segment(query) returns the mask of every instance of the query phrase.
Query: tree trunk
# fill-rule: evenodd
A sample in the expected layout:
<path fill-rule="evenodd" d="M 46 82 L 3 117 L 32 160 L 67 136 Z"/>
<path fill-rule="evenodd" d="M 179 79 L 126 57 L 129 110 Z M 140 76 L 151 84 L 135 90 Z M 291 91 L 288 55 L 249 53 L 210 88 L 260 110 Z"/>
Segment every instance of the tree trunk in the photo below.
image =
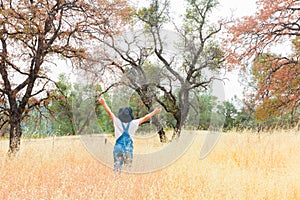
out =
<path fill-rule="evenodd" d="M 143 86 L 145 87 L 140 87 L 135 89 L 135 90 L 139 95 L 144 105 L 145 105 L 149 112 L 153 111 L 152 110 L 152 106 L 153 102 L 152 101 L 153 93 L 153 89 L 147 86 Z M 161 143 L 165 143 L 167 142 L 167 138 L 165 134 L 164 128 L 163 127 L 159 121 L 156 116 L 153 116 L 152 118 L 152 122 L 157 128 L 158 133 L 160 140 Z"/>
<path fill-rule="evenodd" d="M 174 127 L 174 131 L 172 136 L 172 140 L 180 137 L 182 127 L 184 124 L 187 118 L 189 111 L 189 92 L 188 87 L 185 83 L 180 90 L 179 94 L 178 95 L 179 103 L 179 107 L 175 113 L 173 113 L 173 115 L 176 121 L 176 123 Z"/>
<path fill-rule="evenodd" d="M 165 143 L 167 142 L 167 138 L 163 127 L 156 117 L 154 117 L 156 116 L 152 117 L 152 121 L 155 126 L 157 127 L 158 133 L 160 140 L 161 143 Z"/>
<path fill-rule="evenodd" d="M 20 141 L 22 133 L 21 126 L 21 120 L 13 120 L 15 121 L 11 121 L 10 128 L 10 135 L 9 148 L 8 155 L 11 156 L 15 155 L 20 149 Z"/>
<path fill-rule="evenodd" d="M 167 142 L 167 138 L 165 134 L 165 132 L 162 126 L 158 120 L 156 116 L 153 116 L 152 118 L 152 122 L 157 128 L 158 133 L 160 140 L 161 143 L 165 143 Z"/>
<path fill-rule="evenodd" d="M 174 127 L 174 131 L 172 136 L 172 140 L 177 139 L 180 137 L 182 125 L 183 125 L 182 116 L 181 110 L 179 110 L 173 115 L 176 121 L 176 123 Z"/>
<path fill-rule="evenodd" d="M 172 140 L 175 140 L 179 138 L 181 133 L 181 129 L 180 122 L 177 122 L 174 128 L 174 131 L 172 136 Z"/>

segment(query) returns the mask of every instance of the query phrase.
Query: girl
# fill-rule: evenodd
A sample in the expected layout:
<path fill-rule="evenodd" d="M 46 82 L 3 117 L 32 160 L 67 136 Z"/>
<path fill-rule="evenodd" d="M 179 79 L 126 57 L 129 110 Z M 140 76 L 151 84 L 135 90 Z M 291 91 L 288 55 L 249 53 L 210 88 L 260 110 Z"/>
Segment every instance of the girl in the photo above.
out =
<path fill-rule="evenodd" d="M 99 103 L 102 104 L 113 122 L 115 134 L 116 142 L 114 146 L 113 156 L 114 158 L 114 169 L 116 172 L 120 172 L 123 164 L 127 165 L 129 167 L 131 166 L 133 157 L 133 144 L 132 137 L 137 130 L 139 125 L 145 122 L 155 115 L 161 112 L 161 108 L 157 108 L 150 113 L 139 119 L 134 119 L 131 107 L 124 107 L 119 109 L 118 118 L 112 113 L 110 108 L 107 105 L 104 98 L 100 96 Z"/>

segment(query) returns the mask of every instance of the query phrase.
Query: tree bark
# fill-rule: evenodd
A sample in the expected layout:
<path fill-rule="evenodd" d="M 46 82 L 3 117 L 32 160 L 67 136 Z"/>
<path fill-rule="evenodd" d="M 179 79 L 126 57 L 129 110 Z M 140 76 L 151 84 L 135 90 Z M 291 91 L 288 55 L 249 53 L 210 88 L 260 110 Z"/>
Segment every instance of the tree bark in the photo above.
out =
<path fill-rule="evenodd" d="M 144 105 L 145 105 L 149 112 L 153 111 L 152 110 L 152 104 L 153 104 L 151 96 L 153 96 L 153 89 L 152 89 L 148 86 L 144 85 L 143 87 L 139 87 L 134 90 L 139 94 L 139 95 Z M 153 116 L 151 120 L 152 120 L 152 123 L 156 126 L 157 130 L 157 134 L 159 135 L 160 141 L 161 143 L 165 143 L 167 142 L 167 138 L 163 127 L 159 121 L 156 116 Z"/>
<path fill-rule="evenodd" d="M 172 140 L 177 139 L 180 137 L 182 125 L 183 124 L 182 121 L 182 116 L 181 109 L 180 109 L 175 113 L 173 115 L 176 121 L 176 123 L 174 127 L 173 135 L 172 136 Z"/>
<path fill-rule="evenodd" d="M 153 116 L 152 118 L 152 122 L 157 128 L 158 133 L 160 140 L 161 143 L 165 143 L 167 142 L 167 138 L 165 134 L 165 132 L 162 125 L 161 124 L 158 120 L 156 116 Z"/>
<path fill-rule="evenodd" d="M 174 131 L 172 136 L 172 140 L 175 140 L 179 138 L 181 133 L 181 126 L 179 121 L 179 123 L 177 122 L 174 128 Z"/>
<path fill-rule="evenodd" d="M 17 119 L 19 120 L 12 120 L 10 123 L 10 133 L 9 148 L 8 155 L 11 156 L 15 155 L 20 149 L 20 142 L 22 133 L 21 124 L 21 120 Z"/>
<path fill-rule="evenodd" d="M 186 85 L 184 85 L 179 93 L 179 98 L 178 96 L 179 102 L 179 108 L 173 115 L 176 121 L 176 123 L 174 127 L 174 131 L 172 136 L 172 140 L 180 137 L 182 127 L 184 124 L 187 118 L 189 111 L 189 90 L 188 90 Z"/>

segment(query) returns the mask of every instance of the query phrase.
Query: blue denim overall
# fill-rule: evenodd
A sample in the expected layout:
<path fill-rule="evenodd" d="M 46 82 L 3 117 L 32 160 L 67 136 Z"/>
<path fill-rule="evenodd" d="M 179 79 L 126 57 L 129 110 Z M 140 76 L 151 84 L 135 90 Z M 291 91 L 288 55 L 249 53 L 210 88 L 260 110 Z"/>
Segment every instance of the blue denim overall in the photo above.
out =
<path fill-rule="evenodd" d="M 123 131 L 122 135 L 117 139 L 115 144 L 113 153 L 114 161 L 114 170 L 117 171 L 121 171 L 123 164 L 128 166 L 129 167 L 131 166 L 133 157 L 133 143 L 132 139 L 129 134 L 128 131 L 130 125 L 130 121 L 125 128 L 125 126 L 122 122 Z"/>

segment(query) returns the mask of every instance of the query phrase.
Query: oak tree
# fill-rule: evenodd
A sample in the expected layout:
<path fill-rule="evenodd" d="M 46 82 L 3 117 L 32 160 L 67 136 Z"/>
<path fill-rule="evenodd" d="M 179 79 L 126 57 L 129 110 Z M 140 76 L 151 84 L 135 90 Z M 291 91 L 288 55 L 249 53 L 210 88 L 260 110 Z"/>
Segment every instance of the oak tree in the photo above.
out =
<path fill-rule="evenodd" d="M 285 0 L 287 1 L 276 0 L 271 2 L 267 0 L 259 0 L 257 3 L 257 10 L 255 15 L 243 17 L 234 21 L 234 23 L 227 27 L 227 33 L 224 42 L 225 51 L 227 52 L 227 60 L 230 66 L 241 66 L 244 71 L 253 60 L 254 62 L 252 73 L 256 90 L 254 96 L 257 108 L 256 115 L 261 122 L 271 117 L 279 116 L 284 112 L 290 112 L 292 117 L 295 116 L 296 111 L 299 107 L 300 95 L 299 41 L 300 31 L 300 20 L 299 16 L 300 8 L 300 0 Z M 293 52 L 285 55 L 277 55 L 273 53 L 274 48 L 281 48 L 281 45 L 289 41 L 293 41 Z"/>
<path fill-rule="evenodd" d="M 223 54 L 214 38 L 220 31 L 222 26 L 222 22 L 215 24 L 211 22 L 209 17 L 218 2 L 214 0 L 197 1 L 191 0 L 186 1 L 187 6 L 182 25 L 172 20 L 169 14 L 169 0 L 151 0 L 149 6 L 141 9 L 136 13 L 137 21 L 134 27 L 142 27 L 142 31 L 132 37 L 132 40 L 128 40 L 124 48 L 119 47 L 115 39 L 103 42 L 108 46 L 111 47 L 118 56 L 117 58 L 111 57 L 112 65 L 115 65 L 121 72 L 125 74 L 129 85 L 139 94 L 146 107 L 151 109 L 153 103 L 158 102 L 174 119 L 172 126 L 174 129 L 173 138 L 180 137 L 181 129 L 187 118 L 190 106 L 190 96 L 192 91 L 198 88 L 208 89 L 209 86 L 216 77 L 212 76 L 208 77 L 204 75 L 206 71 L 218 71 L 222 66 L 223 58 Z M 152 62 L 152 66 L 156 68 L 155 81 L 149 81 L 149 77 L 145 71 L 145 65 Z M 174 26 L 174 32 L 164 29 L 165 25 L 171 22 Z M 140 42 L 146 40 L 146 45 Z M 176 52 L 170 52 L 171 47 Z M 171 35 L 176 32 L 175 36 Z"/>
<path fill-rule="evenodd" d="M 291 62 L 291 59 L 286 57 L 285 59 L 279 56 L 272 54 L 262 54 L 254 60 L 253 73 L 254 84 L 257 86 L 257 94 L 253 96 L 257 107 L 255 113 L 256 118 L 261 122 L 280 117 L 280 120 L 275 121 L 283 121 L 291 125 L 295 124 L 299 120 L 299 116 L 300 90 L 300 64 L 297 62 Z M 289 120 L 287 122 L 284 116 L 288 116 Z M 294 51 L 298 51 L 295 48 Z"/>
<path fill-rule="evenodd" d="M 72 60 L 74 66 L 78 66 L 81 60 L 85 59 L 88 54 L 87 50 L 96 38 L 102 37 L 119 33 L 127 17 L 130 10 L 125 0 L 116 0 L 112 1 L 100 0 L 91 1 L 85 0 L 0 0 L 0 7 L 0 84 L 1 112 L 4 112 L 8 117 L 6 122 L 10 124 L 10 133 L 9 154 L 14 153 L 18 151 L 20 147 L 20 138 L 22 134 L 21 125 L 22 120 L 27 111 L 33 107 L 41 103 L 41 97 L 45 97 L 46 86 L 51 80 L 48 76 L 48 72 L 56 66 L 53 63 L 59 58 L 64 58 Z"/>

